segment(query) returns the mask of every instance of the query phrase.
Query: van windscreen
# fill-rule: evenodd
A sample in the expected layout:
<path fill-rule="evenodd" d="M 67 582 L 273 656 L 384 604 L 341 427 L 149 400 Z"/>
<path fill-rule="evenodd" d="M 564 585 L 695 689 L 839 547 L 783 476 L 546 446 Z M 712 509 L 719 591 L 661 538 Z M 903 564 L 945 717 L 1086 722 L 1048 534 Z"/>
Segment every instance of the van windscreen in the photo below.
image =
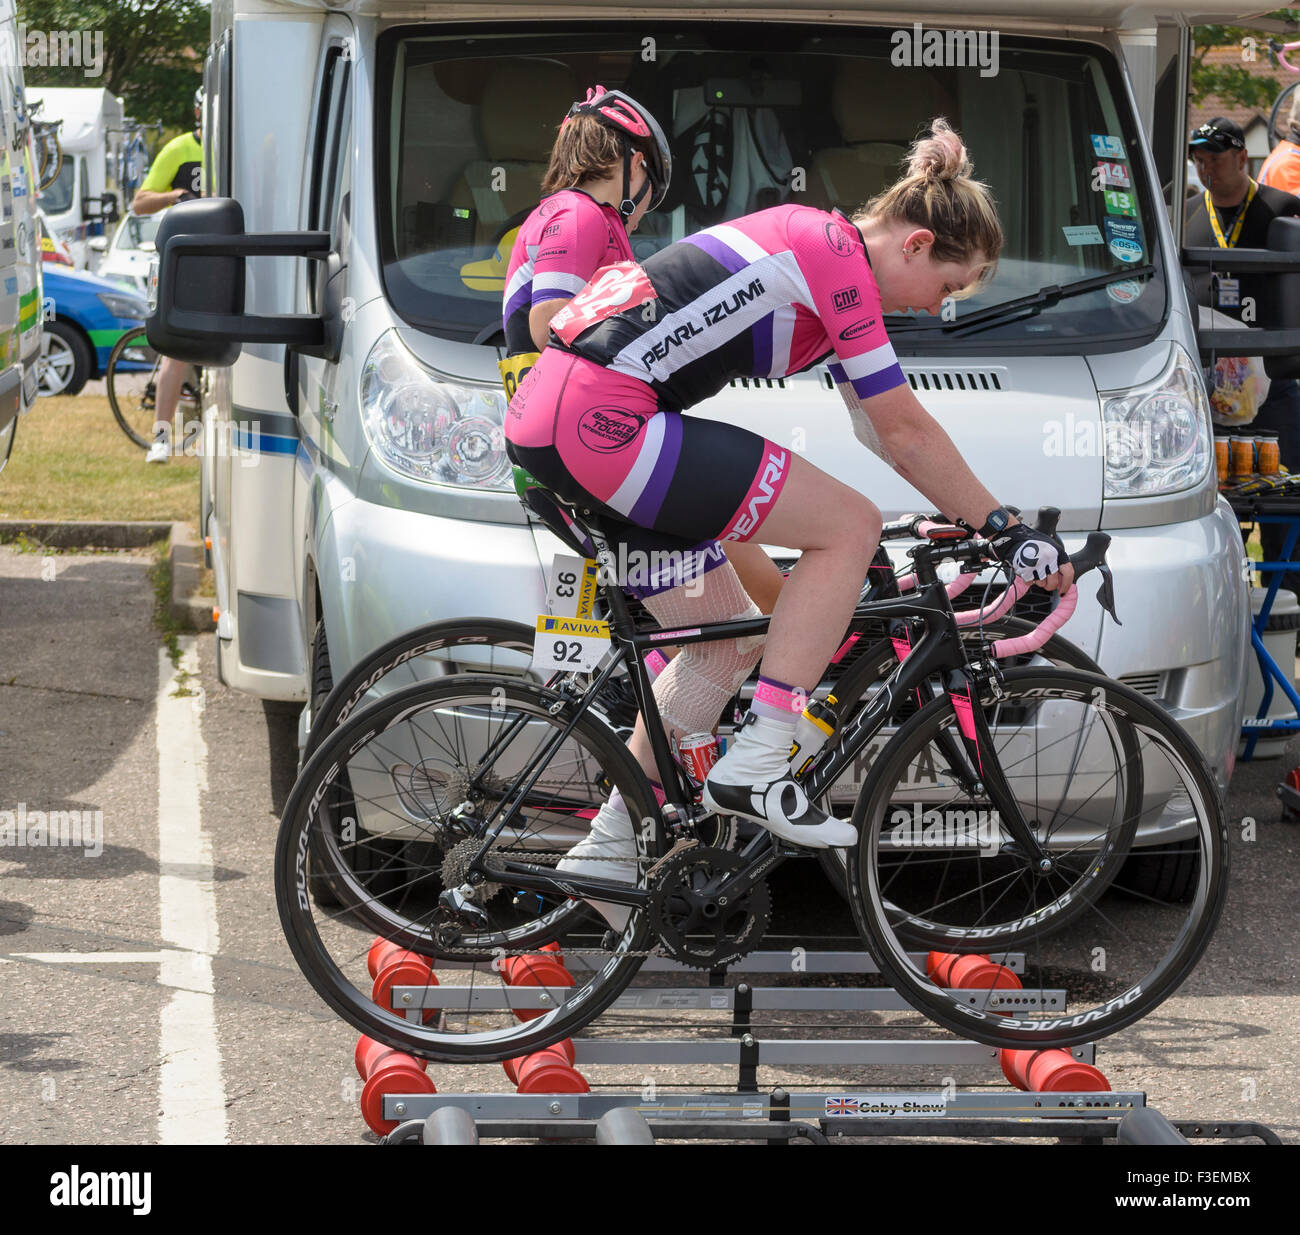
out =
<path fill-rule="evenodd" d="M 961 63 L 899 65 L 897 32 L 717 23 L 656 31 L 646 27 L 528 34 L 444 35 L 427 26 L 390 29 L 380 40 L 376 144 L 384 283 L 393 306 L 410 324 L 454 340 L 501 343 L 501 297 L 515 231 L 536 204 L 558 125 L 571 103 L 597 82 L 635 97 L 657 117 L 670 142 L 675 172 L 666 198 L 630 238 L 638 259 L 703 227 L 789 201 L 853 212 L 899 177 L 908 147 L 934 116 L 945 116 L 966 141 L 978 177 L 992 187 L 1006 235 L 998 270 L 975 296 L 950 303 L 942 318 L 897 316 L 888 321 L 906 347 L 976 347 L 1062 344 L 1074 350 L 1081 340 L 1128 339 L 1154 332 L 1165 318 L 1166 292 L 1154 212 L 1164 207 L 1148 184 L 1135 126 L 1112 54 L 1099 44 L 1008 38 Z M 989 308 L 1100 276 L 1102 285 L 990 321 Z"/>

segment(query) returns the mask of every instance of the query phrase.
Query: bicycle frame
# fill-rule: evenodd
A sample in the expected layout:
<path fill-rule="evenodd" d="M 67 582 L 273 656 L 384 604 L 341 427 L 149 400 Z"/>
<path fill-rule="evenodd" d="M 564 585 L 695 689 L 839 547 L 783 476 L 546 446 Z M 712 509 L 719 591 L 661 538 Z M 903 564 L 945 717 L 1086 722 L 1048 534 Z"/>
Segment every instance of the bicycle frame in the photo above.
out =
<path fill-rule="evenodd" d="M 568 723 L 536 752 L 483 827 L 483 844 L 468 870 L 499 882 L 505 875 L 511 886 L 643 908 L 652 896 L 649 890 L 594 877 L 559 876 L 551 869 L 497 857 L 490 871 L 480 863 L 495 838 L 510 824 L 547 764 L 616 669 L 625 662 L 667 799 L 657 820 L 649 819 L 653 857 L 661 859 L 671 852 L 670 840 L 685 839 L 684 824 L 694 818 L 687 778 L 673 756 L 656 705 L 643 656 L 663 645 L 684 646 L 767 633 L 770 617 L 702 624 L 693 628 L 637 632 L 621 587 L 600 584 L 610 614 L 613 646 L 586 692 L 575 702 L 564 699 L 563 682 L 553 715 L 572 707 Z M 940 672 L 957 711 L 964 750 L 1015 843 L 1032 859 L 1047 860 L 1039 842 L 1023 816 L 995 757 L 985 769 L 982 752 L 992 752 L 991 733 L 975 697 L 966 649 L 945 587 L 927 561 L 918 560 L 920 586 L 915 594 L 861 602 L 855 609 L 849 631 L 858 633 L 870 621 L 882 619 L 920 619 L 924 629 L 920 639 L 877 694 L 822 752 L 803 782 L 810 801 L 819 798 L 886 723 L 898 702 Z M 726 881 L 738 896 L 788 857 L 812 857 L 817 852 L 788 844 L 762 829 L 740 852 L 747 866 Z M 614 558 L 602 530 L 594 524 L 588 528 L 604 580 L 614 578 Z M 527 722 L 521 717 L 492 744 L 485 760 Z"/>

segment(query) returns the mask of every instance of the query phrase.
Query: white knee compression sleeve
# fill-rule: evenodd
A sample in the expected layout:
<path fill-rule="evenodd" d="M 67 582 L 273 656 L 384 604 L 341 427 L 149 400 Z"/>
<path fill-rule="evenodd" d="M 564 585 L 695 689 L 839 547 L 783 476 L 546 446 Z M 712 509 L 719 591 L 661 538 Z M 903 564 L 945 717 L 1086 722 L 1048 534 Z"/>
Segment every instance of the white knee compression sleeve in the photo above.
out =
<path fill-rule="evenodd" d="M 653 683 L 658 708 L 669 732 L 679 737 L 696 732 L 712 732 L 725 705 L 762 657 L 765 634 L 741 639 L 686 645 Z M 725 562 L 698 579 L 642 601 L 649 612 L 666 629 L 698 626 L 705 623 L 763 616 L 760 609 L 750 600 L 730 562 Z"/>

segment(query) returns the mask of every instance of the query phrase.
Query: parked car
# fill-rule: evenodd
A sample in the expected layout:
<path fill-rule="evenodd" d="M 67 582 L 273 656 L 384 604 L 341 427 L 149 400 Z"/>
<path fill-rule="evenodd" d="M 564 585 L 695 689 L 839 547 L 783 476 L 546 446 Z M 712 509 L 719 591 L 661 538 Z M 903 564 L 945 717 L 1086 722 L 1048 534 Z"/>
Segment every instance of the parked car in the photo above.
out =
<path fill-rule="evenodd" d="M 88 243 L 91 250 L 103 256 L 96 273 L 101 277 L 121 284 L 142 295 L 146 294 L 150 263 L 155 251 L 154 238 L 166 210 L 145 216 L 127 212 L 111 236 L 95 236 Z"/>
<path fill-rule="evenodd" d="M 40 395 L 78 394 L 87 382 L 103 376 L 112 348 L 124 332 L 138 325 L 149 315 L 146 299 L 116 283 L 85 272 L 47 264 L 44 274 L 45 297 L 53 304 L 53 317 L 45 322 L 40 383 Z"/>

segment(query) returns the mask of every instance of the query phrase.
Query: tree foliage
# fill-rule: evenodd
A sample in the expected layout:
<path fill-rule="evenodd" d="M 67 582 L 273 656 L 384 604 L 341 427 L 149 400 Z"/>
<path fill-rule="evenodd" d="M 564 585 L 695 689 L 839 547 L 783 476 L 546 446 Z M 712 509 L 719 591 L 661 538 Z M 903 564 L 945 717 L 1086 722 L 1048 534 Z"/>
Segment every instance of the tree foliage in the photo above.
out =
<path fill-rule="evenodd" d="M 1208 97 L 1214 96 L 1228 106 L 1245 106 L 1267 111 L 1284 84 L 1260 73 L 1260 69 L 1272 65 L 1269 49 L 1270 36 L 1284 42 L 1295 41 L 1298 35 L 1273 35 L 1261 30 L 1234 26 L 1208 25 L 1194 28 L 1194 50 L 1190 76 L 1191 103 L 1198 106 Z M 1233 46 L 1241 49 L 1241 60 L 1230 63 L 1206 63 L 1206 54 L 1211 48 Z M 1300 9 L 1281 9 L 1268 15 L 1273 18 L 1295 24 L 1300 17 Z M 1287 58 L 1300 65 L 1300 51 Z"/>
<path fill-rule="evenodd" d="M 145 123 L 161 120 L 167 128 L 188 128 L 193 122 L 193 94 L 202 83 L 202 67 L 210 37 L 211 10 L 205 0 L 18 0 L 17 7 L 20 32 L 72 31 L 102 33 L 103 72 L 98 76 L 87 76 L 81 66 L 50 67 L 28 63 L 23 72 L 28 86 L 102 87 L 124 98 L 126 113 Z"/>

